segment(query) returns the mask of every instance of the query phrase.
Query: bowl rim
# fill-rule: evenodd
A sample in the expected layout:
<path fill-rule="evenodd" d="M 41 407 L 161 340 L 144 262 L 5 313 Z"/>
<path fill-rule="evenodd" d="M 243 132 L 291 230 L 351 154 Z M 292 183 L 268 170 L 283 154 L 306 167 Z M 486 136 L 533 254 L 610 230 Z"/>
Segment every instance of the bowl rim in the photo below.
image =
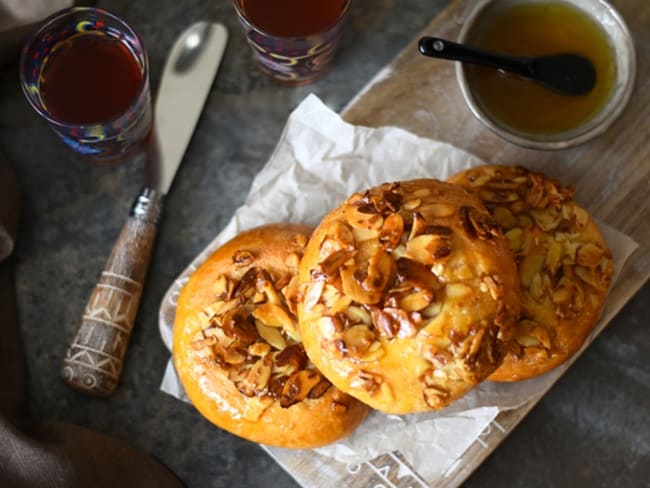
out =
<path fill-rule="evenodd" d="M 627 105 L 632 94 L 637 74 L 637 58 L 635 45 L 631 33 L 620 13 L 607 0 L 595 0 L 595 3 L 601 4 L 620 30 L 628 53 L 627 59 L 622 59 L 627 65 L 627 77 L 622 81 L 623 85 L 614 104 L 611 99 L 605 106 L 612 104 L 612 109 L 606 113 L 600 112 L 590 119 L 584 124 L 585 130 L 581 131 L 574 135 L 564 139 L 559 139 L 569 131 L 556 133 L 558 140 L 536 139 L 534 133 L 527 136 L 522 133 L 516 133 L 497 123 L 478 104 L 470 88 L 463 63 L 456 63 L 455 70 L 456 77 L 466 104 L 472 113 L 479 121 L 493 132 L 507 141 L 520 146 L 532 149 L 545 149 L 556 150 L 568 148 L 582 144 L 605 132 L 621 114 Z M 479 0 L 464 21 L 457 39 L 459 43 L 464 43 L 480 15 L 487 6 L 500 0 Z M 574 1 L 570 0 L 547 0 L 551 2 L 567 3 L 579 9 L 596 21 L 601 23 Z M 522 0 L 517 3 L 524 3 L 531 0 Z M 606 34 L 611 37 L 609 31 L 605 29 Z M 570 130 L 578 130 L 581 126 Z M 543 0 L 535 3 L 543 3 Z"/>

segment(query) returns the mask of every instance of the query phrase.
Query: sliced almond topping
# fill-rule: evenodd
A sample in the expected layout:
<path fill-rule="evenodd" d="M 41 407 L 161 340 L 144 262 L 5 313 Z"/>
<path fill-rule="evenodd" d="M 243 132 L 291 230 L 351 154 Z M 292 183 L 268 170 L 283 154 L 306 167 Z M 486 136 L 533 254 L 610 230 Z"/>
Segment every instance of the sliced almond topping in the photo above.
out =
<path fill-rule="evenodd" d="M 546 258 L 546 250 L 541 246 L 535 246 L 535 248 L 530 250 L 523 258 L 519 264 L 519 273 L 521 284 L 524 287 L 529 288 L 535 275 L 540 274 L 543 269 Z"/>
<path fill-rule="evenodd" d="M 317 399 L 323 396 L 333 385 L 325 378 L 321 377 L 320 382 L 315 386 L 311 390 L 308 395 L 308 399 Z"/>
<path fill-rule="evenodd" d="M 562 219 L 561 213 L 549 207 L 545 209 L 541 210 L 531 210 L 530 214 L 541 229 L 547 232 L 551 231 L 557 227 L 560 223 Z"/>
<path fill-rule="evenodd" d="M 364 356 L 369 350 L 376 338 L 375 334 L 367 325 L 355 325 L 346 330 L 343 334 L 343 340 L 349 353 L 355 356 Z"/>
<path fill-rule="evenodd" d="M 356 242 L 360 242 L 377 239 L 380 233 L 376 230 L 356 228 L 352 230 Z"/>
<path fill-rule="evenodd" d="M 471 239 L 482 239 L 480 240 L 490 239 L 501 234 L 495 224 L 490 219 L 489 215 L 485 215 L 483 214 L 473 207 L 462 206 L 459 211 L 461 224 L 467 236 Z"/>
<path fill-rule="evenodd" d="M 404 221 L 402 217 L 399 213 L 394 213 L 385 218 L 383 225 L 379 233 L 379 240 L 385 249 L 389 252 L 396 248 L 400 244 L 404 230 Z"/>
<path fill-rule="evenodd" d="M 421 289 L 437 290 L 440 286 L 439 278 L 431 272 L 430 268 L 415 260 L 406 257 L 402 257 L 396 263 L 396 274 L 398 282 L 406 286 L 412 286 Z"/>
<path fill-rule="evenodd" d="M 294 344 L 285 348 L 275 355 L 275 364 L 279 367 L 290 366 L 294 372 L 304 369 L 308 363 L 308 359 L 303 347 L 302 344 Z"/>
<path fill-rule="evenodd" d="M 418 210 L 427 220 L 438 218 L 444 218 L 452 216 L 456 213 L 456 207 L 450 204 L 444 203 L 429 203 L 419 207 Z"/>
<path fill-rule="evenodd" d="M 231 311 L 224 315 L 223 319 L 222 328 L 227 337 L 235 337 L 245 344 L 250 344 L 258 340 L 260 337 L 251 316 L 249 314 L 245 309 L 240 307 Z"/>
<path fill-rule="evenodd" d="M 424 233 L 426 228 L 426 221 L 422 215 L 418 212 L 413 212 L 413 216 L 411 228 L 408 238 L 409 241 L 420 235 Z"/>
<path fill-rule="evenodd" d="M 451 252 L 451 248 L 447 239 L 429 234 L 423 234 L 407 242 L 405 256 L 426 265 L 431 265 L 440 259 L 448 256 Z"/>
<path fill-rule="evenodd" d="M 373 213 L 366 213 L 362 211 L 366 208 L 373 208 L 369 207 L 361 208 L 354 204 L 349 203 L 345 205 L 344 213 L 347 221 L 352 228 L 378 230 L 382 227 L 384 220 L 382 215 L 373 210 Z"/>
<path fill-rule="evenodd" d="M 540 301 L 544 295 L 544 288 L 542 275 L 538 273 L 534 275 L 530 287 L 530 294 L 535 300 Z"/>
<path fill-rule="evenodd" d="M 425 402 L 430 408 L 434 409 L 438 409 L 442 408 L 447 405 L 447 400 L 449 397 L 449 393 L 441 387 L 434 386 L 423 388 L 423 397 Z"/>
<path fill-rule="evenodd" d="M 429 306 L 434 297 L 434 294 L 432 290 L 420 289 L 408 295 L 400 300 L 400 308 L 408 312 L 420 311 L 424 309 Z"/>
<path fill-rule="evenodd" d="M 580 266 L 576 266 L 574 269 L 576 275 L 584 282 L 590 285 L 599 290 L 603 290 L 608 288 L 609 283 L 609 276 L 599 275 L 597 269 L 592 267 L 591 268 L 587 268 Z"/>
<path fill-rule="evenodd" d="M 419 198 L 414 198 L 403 203 L 401 208 L 407 211 L 412 211 L 416 209 L 422 204 L 422 200 Z"/>
<path fill-rule="evenodd" d="M 376 307 L 371 310 L 371 312 L 373 323 L 375 326 L 384 337 L 391 338 L 395 336 L 398 330 L 399 324 L 395 323 L 392 317 L 384 311 Z"/>
<path fill-rule="evenodd" d="M 583 227 L 588 223 L 589 219 L 589 215 L 587 211 L 577 205 L 573 205 L 573 213 L 575 217 L 576 221 L 577 224 L 581 227 Z"/>
<path fill-rule="evenodd" d="M 515 255 L 521 250 L 522 246 L 522 238 L 523 232 L 521 228 L 516 227 L 509 230 L 505 233 L 505 236 L 508 240 L 510 244 L 510 248 Z"/>
<path fill-rule="evenodd" d="M 576 261 L 578 265 L 585 267 L 594 267 L 600 264 L 601 260 L 605 254 L 605 250 L 599 246 L 592 243 L 587 243 L 578 248 L 576 257 Z"/>
<path fill-rule="evenodd" d="M 468 296 L 473 292 L 472 288 L 467 285 L 463 283 L 450 283 L 445 286 L 446 296 L 449 298 L 457 299 L 458 298 L 462 298 Z"/>
<path fill-rule="evenodd" d="M 482 278 L 482 285 L 484 284 L 491 297 L 495 300 L 502 298 L 504 293 L 503 288 L 498 277 L 493 275 L 484 275 Z"/>
<path fill-rule="evenodd" d="M 369 313 L 363 308 L 354 306 L 349 306 L 345 311 L 345 313 L 352 323 L 361 323 L 367 325 L 372 325 L 372 319 Z"/>
<path fill-rule="evenodd" d="M 498 190 L 490 189 L 484 187 L 480 189 L 478 194 L 480 199 L 485 202 L 496 203 L 504 203 L 513 202 L 519 200 L 519 196 L 517 192 L 513 191 L 502 190 Z"/>
<path fill-rule="evenodd" d="M 203 338 L 203 339 L 194 340 L 191 344 L 192 348 L 195 350 L 200 350 L 214 345 L 218 343 L 216 337 L 212 336 L 212 337 Z"/>
<path fill-rule="evenodd" d="M 265 390 L 271 375 L 272 365 L 269 355 L 258 360 L 250 369 L 245 379 L 238 385 L 241 393 L 249 397 L 263 394 Z"/>
<path fill-rule="evenodd" d="M 248 353 L 252 356 L 262 357 L 269 353 L 272 347 L 267 343 L 263 342 L 256 342 L 248 347 Z"/>
<path fill-rule="evenodd" d="M 382 290 L 370 291 L 364 288 L 355 276 L 356 268 L 351 266 L 349 267 L 343 267 L 340 271 L 341 283 L 344 293 L 349 296 L 355 301 L 362 304 L 376 304 L 381 300 L 382 294 Z"/>
<path fill-rule="evenodd" d="M 309 395 L 310 391 L 320 383 L 322 377 L 319 373 L 313 370 L 302 370 L 291 375 L 287 380 L 284 386 L 280 399 L 280 404 L 282 408 L 287 408 L 305 399 Z"/>
<path fill-rule="evenodd" d="M 247 353 L 247 349 L 234 346 L 223 349 L 222 357 L 225 362 L 231 365 L 238 365 L 243 363 L 246 361 L 248 352 Z"/>
<path fill-rule="evenodd" d="M 342 266 L 356 255 L 358 251 L 355 249 L 342 249 L 337 251 L 336 251 L 331 254 L 319 264 L 321 270 L 326 276 L 330 277 L 334 276 L 341 266 Z"/>
<path fill-rule="evenodd" d="M 271 303 L 265 303 L 255 307 L 252 312 L 253 317 L 268 326 L 275 327 L 282 327 L 293 328 L 294 320 L 290 317 L 288 313 L 282 306 Z"/>
<path fill-rule="evenodd" d="M 376 251 L 369 259 L 366 278 L 362 282 L 363 288 L 375 292 L 382 292 L 385 290 L 393 275 L 394 264 L 392 259 L 389 254 L 379 248 Z"/>
<path fill-rule="evenodd" d="M 306 309 L 309 310 L 313 309 L 319 302 L 323 291 L 325 286 L 325 281 L 323 280 L 312 281 L 308 286 L 307 291 L 305 295 L 304 304 Z"/>
<path fill-rule="evenodd" d="M 433 302 L 428 306 L 420 311 L 420 312 L 423 317 L 428 319 L 433 318 L 440 314 L 442 310 L 442 302 Z"/>
<path fill-rule="evenodd" d="M 517 220 L 510 210 L 504 207 L 497 206 L 492 210 L 492 214 L 497 223 L 504 231 L 512 228 L 517 225 Z"/>
<path fill-rule="evenodd" d="M 356 375 L 350 382 L 350 386 L 353 388 L 360 388 L 364 390 L 372 396 L 373 396 L 380 390 L 380 386 L 383 382 L 383 377 L 377 373 L 373 373 L 362 369 L 357 371 Z"/>
<path fill-rule="evenodd" d="M 232 282 L 224 275 L 220 275 L 215 281 L 213 285 L 213 291 L 215 295 L 219 298 L 225 299 L 229 299 L 232 292 Z"/>
<path fill-rule="evenodd" d="M 280 350 L 284 349 L 287 345 L 286 341 L 278 329 L 273 327 L 270 327 L 258 320 L 255 320 L 255 325 L 260 336 L 265 340 L 273 347 Z"/>

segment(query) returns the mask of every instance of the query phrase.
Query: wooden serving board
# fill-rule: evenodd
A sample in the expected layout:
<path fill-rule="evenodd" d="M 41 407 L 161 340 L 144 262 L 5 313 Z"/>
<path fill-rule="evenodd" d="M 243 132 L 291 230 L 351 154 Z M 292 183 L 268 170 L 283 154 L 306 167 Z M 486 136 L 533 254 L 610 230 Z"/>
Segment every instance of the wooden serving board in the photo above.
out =
<path fill-rule="evenodd" d="M 576 187 L 576 200 L 598 218 L 634 239 L 641 246 L 627 263 L 610 295 L 609 302 L 619 304 L 607 307 L 602 319 L 609 322 L 650 277 L 650 122 L 650 6 L 648 0 L 610 0 L 625 20 L 632 33 L 637 49 L 637 80 L 630 102 L 621 116 L 605 134 L 582 146 L 560 151 L 540 151 L 524 149 L 506 142 L 495 135 L 474 118 L 465 104 L 456 80 L 454 63 L 421 57 L 417 49 L 417 41 L 422 34 L 455 39 L 466 16 L 475 3 L 471 0 L 454 0 L 387 66 L 366 87 L 342 112 L 343 118 L 353 124 L 372 127 L 397 126 L 421 136 L 448 142 L 492 163 L 519 164 L 542 171 Z M 501 412 L 444 477 L 427 484 L 397 451 L 358 465 L 347 467 L 348 474 L 339 484 L 343 486 L 428 487 L 452 487 L 460 485 L 506 437 L 544 395 L 542 391 L 538 398 L 517 409 Z M 315 453 L 297 463 L 274 451 L 273 456 L 304 486 L 321 486 L 322 470 L 329 462 Z"/>

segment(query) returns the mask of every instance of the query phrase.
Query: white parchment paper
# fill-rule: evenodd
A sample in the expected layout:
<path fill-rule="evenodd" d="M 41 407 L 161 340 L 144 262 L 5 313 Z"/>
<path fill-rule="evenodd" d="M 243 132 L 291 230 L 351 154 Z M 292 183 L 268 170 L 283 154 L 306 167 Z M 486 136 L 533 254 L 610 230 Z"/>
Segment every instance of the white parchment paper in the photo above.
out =
<path fill-rule="evenodd" d="M 237 210 L 227 226 L 195 259 L 171 286 L 161 304 L 159 325 L 161 337 L 171 351 L 173 323 L 178 294 L 191 273 L 216 249 L 241 231 L 266 223 L 279 222 L 292 222 L 316 225 L 325 214 L 354 192 L 384 182 L 426 177 L 444 179 L 454 173 L 483 163 L 477 158 L 448 144 L 419 137 L 395 127 L 369 128 L 350 125 L 329 109 L 314 95 L 309 95 L 291 115 L 279 142 L 269 161 L 254 180 L 246 202 Z M 483 383 L 451 406 L 439 412 L 398 416 L 373 412 L 352 435 L 340 442 L 316 451 L 344 463 L 361 463 L 386 452 L 399 451 L 426 481 L 434 480 L 444 475 L 501 411 L 520 407 L 547 389 L 564 372 L 565 366 L 537 378 L 512 384 Z M 616 272 L 621 270 L 625 261 L 637 246 L 630 238 L 601 223 L 601 232 L 612 250 Z M 167 366 L 161 386 L 162 390 L 180 399 L 188 401 L 170 360 Z M 593 334 L 594 338 L 606 324 L 600 322 Z M 286 458 L 287 450 L 283 450 L 276 459 Z"/>

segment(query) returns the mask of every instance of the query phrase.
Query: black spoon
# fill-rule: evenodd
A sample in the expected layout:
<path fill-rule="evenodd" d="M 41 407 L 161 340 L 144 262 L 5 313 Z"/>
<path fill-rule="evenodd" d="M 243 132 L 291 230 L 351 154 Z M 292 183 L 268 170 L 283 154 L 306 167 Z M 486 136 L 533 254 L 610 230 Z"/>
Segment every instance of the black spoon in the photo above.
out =
<path fill-rule="evenodd" d="M 585 95 L 592 90 L 596 82 L 596 72 L 592 63 L 584 57 L 576 54 L 561 54 L 538 57 L 517 57 L 478 50 L 464 45 L 433 37 L 424 37 L 419 40 L 419 50 L 421 54 L 431 57 L 460 61 L 464 63 L 484 65 L 514 73 L 538 83 L 547 88 L 564 95 Z"/>

